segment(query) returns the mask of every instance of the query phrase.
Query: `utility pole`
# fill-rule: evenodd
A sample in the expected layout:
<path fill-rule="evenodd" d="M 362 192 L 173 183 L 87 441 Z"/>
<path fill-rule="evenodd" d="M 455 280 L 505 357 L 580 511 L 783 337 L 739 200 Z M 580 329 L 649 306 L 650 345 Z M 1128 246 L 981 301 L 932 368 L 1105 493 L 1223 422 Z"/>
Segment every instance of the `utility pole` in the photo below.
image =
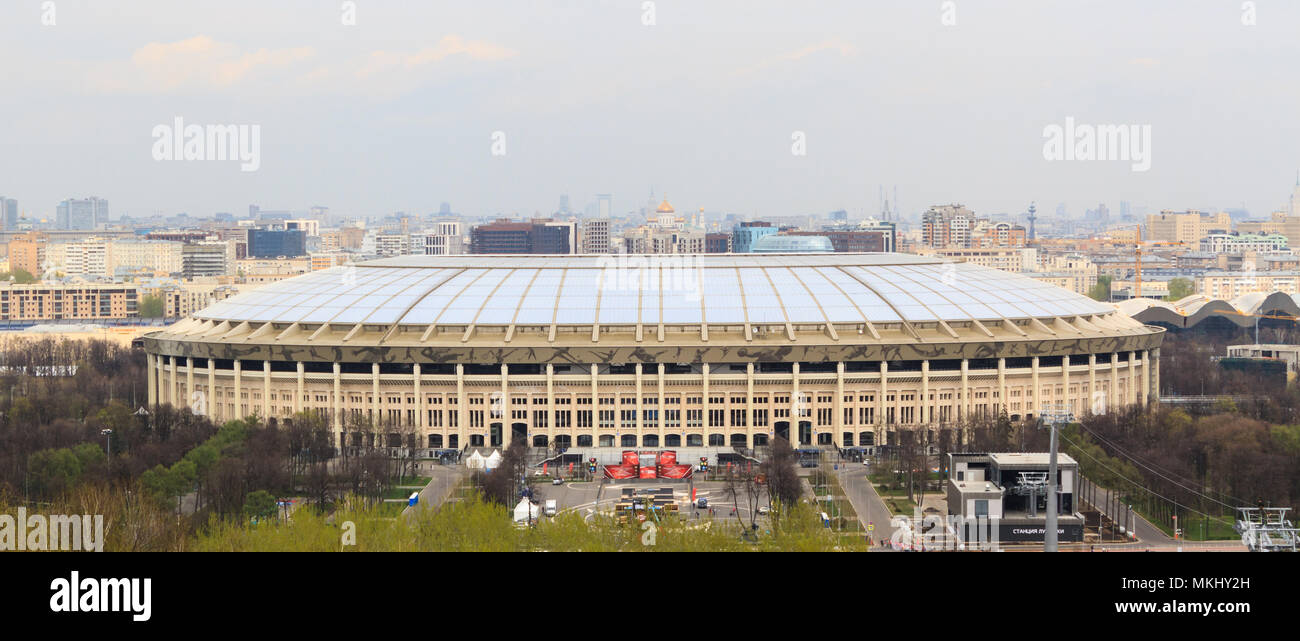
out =
<path fill-rule="evenodd" d="M 1050 435 L 1048 482 L 1046 505 L 1047 509 L 1045 527 L 1044 552 L 1057 552 L 1058 548 L 1057 479 L 1057 452 L 1058 448 L 1057 433 L 1059 426 L 1073 421 L 1074 417 L 1067 407 L 1061 409 L 1047 410 L 1039 414 L 1040 428 L 1044 423 L 1049 427 Z M 1065 356 L 1064 366 L 1068 367 L 1068 356 Z"/>

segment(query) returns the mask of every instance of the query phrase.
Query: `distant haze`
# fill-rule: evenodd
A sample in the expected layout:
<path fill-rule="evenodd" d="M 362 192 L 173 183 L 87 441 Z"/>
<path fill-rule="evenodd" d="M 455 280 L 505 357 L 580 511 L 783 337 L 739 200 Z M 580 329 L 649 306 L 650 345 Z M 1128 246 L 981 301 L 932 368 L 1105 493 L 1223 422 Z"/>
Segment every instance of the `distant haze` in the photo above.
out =
<path fill-rule="evenodd" d="M 955 1 L 956 25 L 942 24 L 941 1 L 656 1 L 653 26 L 645 26 L 641 0 L 526 2 L 356 2 L 356 26 L 342 25 L 340 1 L 56 1 L 56 24 L 43 26 L 40 1 L 0 4 L 0 195 L 18 199 L 22 211 L 51 218 L 59 199 L 97 195 L 111 201 L 113 215 L 245 213 L 249 204 L 300 211 L 321 204 L 340 214 L 430 213 L 444 200 L 465 215 L 552 213 L 564 193 L 579 213 L 596 193 L 611 193 L 616 215 L 666 195 L 680 212 L 701 208 L 764 217 L 847 210 L 855 217 L 876 211 L 880 184 L 897 188 L 908 214 L 936 203 L 961 202 L 982 214 L 1022 212 L 1033 199 L 1045 217 L 1064 201 L 1074 217 L 1104 201 L 1116 217 L 1121 199 L 1157 209 L 1246 207 L 1261 218 L 1287 201 L 1300 165 L 1300 36 L 1300 3 L 1260 2 L 1255 26 L 1242 25 L 1242 2 Z M 1150 125 L 1151 170 L 1135 173 L 1128 162 L 1047 162 L 1043 156 L 1043 129 L 1071 117 L 1080 123 Z M 260 166 L 244 173 L 236 161 L 157 162 L 151 155 L 151 130 L 180 116 L 187 124 L 260 126 Z M 791 154 L 793 132 L 804 132 L 807 155 Z M 505 156 L 492 156 L 493 132 L 504 132 Z"/>

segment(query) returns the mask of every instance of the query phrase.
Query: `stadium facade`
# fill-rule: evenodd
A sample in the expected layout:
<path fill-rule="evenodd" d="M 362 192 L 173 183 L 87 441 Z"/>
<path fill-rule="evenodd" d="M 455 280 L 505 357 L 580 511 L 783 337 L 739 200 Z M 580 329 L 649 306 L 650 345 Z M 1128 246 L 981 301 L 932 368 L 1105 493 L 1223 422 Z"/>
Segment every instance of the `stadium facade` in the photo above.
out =
<path fill-rule="evenodd" d="M 142 339 L 149 358 L 149 401 L 188 406 L 222 421 L 254 414 L 283 421 L 303 411 L 327 418 L 340 444 L 430 447 L 502 446 L 523 438 L 532 446 L 597 447 L 762 446 L 778 435 L 797 445 L 854 447 L 897 444 L 901 430 L 916 430 L 924 442 L 966 418 L 1006 413 L 1015 421 L 1067 404 L 1076 413 L 1147 403 L 1158 396 L 1158 350 L 1164 329 L 1141 324 L 1110 306 L 1020 275 L 927 257 L 899 254 L 667 255 L 659 256 L 407 256 L 314 272 L 229 298 Z"/>

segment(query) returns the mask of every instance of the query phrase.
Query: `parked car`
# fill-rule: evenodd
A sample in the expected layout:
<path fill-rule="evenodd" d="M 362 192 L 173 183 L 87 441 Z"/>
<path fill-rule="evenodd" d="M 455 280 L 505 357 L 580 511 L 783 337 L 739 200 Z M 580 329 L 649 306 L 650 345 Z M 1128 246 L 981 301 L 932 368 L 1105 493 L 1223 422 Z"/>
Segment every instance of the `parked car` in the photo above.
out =
<path fill-rule="evenodd" d="M 563 480 L 559 478 L 556 478 L 552 480 L 552 485 L 555 486 L 563 485 Z"/>
<path fill-rule="evenodd" d="M 767 506 L 760 506 L 758 509 L 758 514 L 761 515 L 765 515 L 769 514 L 770 510 Z"/>

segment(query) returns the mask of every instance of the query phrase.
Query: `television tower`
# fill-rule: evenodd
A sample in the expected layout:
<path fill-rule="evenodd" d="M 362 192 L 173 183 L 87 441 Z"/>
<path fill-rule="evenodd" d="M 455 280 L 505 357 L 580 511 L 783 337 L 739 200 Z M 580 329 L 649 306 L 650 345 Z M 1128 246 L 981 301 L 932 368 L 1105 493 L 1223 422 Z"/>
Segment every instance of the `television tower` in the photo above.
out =
<path fill-rule="evenodd" d="M 1029 222 L 1029 226 L 1028 235 L 1030 240 L 1034 240 L 1036 238 L 1035 223 L 1037 217 L 1036 214 L 1036 207 L 1033 201 L 1028 209 L 1028 214 L 1027 218 Z"/>

